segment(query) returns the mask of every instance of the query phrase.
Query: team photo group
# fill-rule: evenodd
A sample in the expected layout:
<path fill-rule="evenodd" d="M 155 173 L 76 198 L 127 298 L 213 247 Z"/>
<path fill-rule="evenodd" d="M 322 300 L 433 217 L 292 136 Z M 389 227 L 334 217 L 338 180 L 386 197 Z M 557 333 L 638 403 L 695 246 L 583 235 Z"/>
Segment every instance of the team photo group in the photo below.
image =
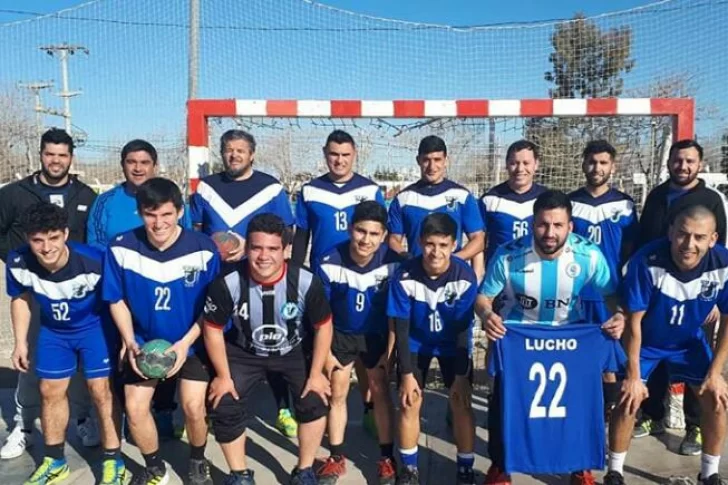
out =
<path fill-rule="evenodd" d="M 24 485 L 49 485 L 70 481 L 71 472 L 64 450 L 69 423 L 85 446 L 101 446 L 103 456 L 97 477 L 101 485 L 165 485 L 173 475 L 160 453 L 160 439 L 183 438 L 189 443 L 188 485 L 212 485 L 211 464 L 206 457 L 208 437 L 212 435 L 226 462 L 224 485 L 251 485 L 257 482 L 246 458 L 246 429 L 255 401 L 272 398 L 277 406 L 274 428 L 297 441 L 297 463 L 289 478 L 291 485 L 335 485 L 347 472 L 345 448 L 351 378 L 355 372 L 363 408 L 362 424 L 380 445 L 373 482 L 383 485 L 475 484 L 476 427 L 487 428 L 489 466 L 482 484 L 505 485 L 518 481 L 516 474 L 566 474 L 571 484 L 595 484 L 593 472 L 605 470 L 604 485 L 621 485 L 631 439 L 664 433 L 665 398 L 672 383 L 684 383 L 685 434 L 678 453 L 700 457 L 698 484 L 722 485 L 719 464 L 725 437 L 728 388 L 722 374 L 728 355 L 728 251 L 726 247 L 726 197 L 702 181 L 703 149 L 695 140 L 680 140 L 670 146 L 666 181 L 651 190 L 639 212 L 632 197 L 610 185 L 620 157 L 607 140 L 585 142 L 581 164 L 585 185 L 568 193 L 538 185 L 539 147 L 526 139 L 511 143 L 506 154 L 507 180 L 477 195 L 449 178 L 447 142 L 435 135 L 422 138 L 414 155 L 421 177 L 386 203 L 380 186 L 356 172 L 357 143 L 346 131 L 334 130 L 321 149 L 328 171 L 289 195 L 277 179 L 255 169 L 256 140 L 244 130 L 227 130 L 219 140 L 223 169 L 202 179 L 188 200 L 173 181 L 157 176 L 157 151 L 146 140 L 131 140 L 120 152 L 124 182 L 99 195 L 70 171 L 75 142 L 64 130 L 50 129 L 40 138 L 40 171 L 0 188 L 0 256 L 5 265 L 14 341 L 12 363 L 18 374 L 14 427 L 0 449 L 0 459 L 16 459 L 32 446 L 36 418 L 40 418 L 44 457 Z M 450 476 L 432 477 L 417 467 L 421 416 L 433 359 L 448 393 L 447 421 L 458 453 Z M 474 340 L 484 332 L 488 342 L 487 370 L 490 377 L 487 420 L 476 421 L 473 408 Z M 132 477 L 121 455 L 123 440 L 139 449 L 145 464 Z M 185 425 L 172 420 L 178 405 Z"/>

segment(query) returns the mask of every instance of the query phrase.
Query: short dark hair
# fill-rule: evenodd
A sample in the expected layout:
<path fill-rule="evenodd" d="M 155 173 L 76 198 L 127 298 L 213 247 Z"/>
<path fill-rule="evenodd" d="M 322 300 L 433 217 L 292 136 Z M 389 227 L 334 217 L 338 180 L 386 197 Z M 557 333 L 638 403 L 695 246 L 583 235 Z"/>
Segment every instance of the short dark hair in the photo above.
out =
<path fill-rule="evenodd" d="M 290 241 L 290 231 L 286 226 L 282 218 L 275 214 L 271 213 L 261 213 L 253 217 L 248 224 L 245 237 L 248 241 L 253 233 L 258 232 L 267 234 L 280 236 L 284 247 L 288 245 Z"/>
<path fill-rule="evenodd" d="M 424 155 L 436 152 L 443 152 L 447 157 L 447 148 L 446 144 L 444 140 L 438 136 L 434 135 L 430 135 L 423 138 L 420 142 L 418 149 L 418 157 Z"/>
<path fill-rule="evenodd" d="M 352 221 L 352 225 L 362 221 L 368 221 L 379 222 L 386 230 L 387 224 L 387 211 L 380 203 L 371 200 L 361 202 L 355 206 Z"/>
<path fill-rule="evenodd" d="M 715 213 L 705 206 L 698 204 L 691 204 L 680 209 L 675 213 L 670 221 L 671 224 L 676 224 L 683 221 L 685 219 L 695 219 L 710 218 L 717 226 L 717 219 Z"/>
<path fill-rule="evenodd" d="M 68 212 L 62 208 L 54 204 L 47 202 L 38 202 L 29 207 L 22 215 L 21 224 L 24 233 L 28 236 L 38 233 L 47 233 L 53 231 L 63 231 L 68 228 Z"/>
<path fill-rule="evenodd" d="M 672 158 L 674 154 L 678 151 L 683 149 L 694 148 L 696 149 L 699 155 L 699 160 L 703 160 L 703 148 L 696 140 L 692 139 L 684 139 L 676 142 L 671 145 L 669 152 L 669 157 Z"/>
<path fill-rule="evenodd" d="M 69 152 L 72 156 L 74 151 L 75 145 L 73 139 L 65 130 L 57 128 L 51 128 L 41 135 L 40 146 L 40 152 L 44 150 L 46 144 L 64 144 L 68 146 Z"/>
<path fill-rule="evenodd" d="M 352 136 L 347 132 L 343 130 L 338 129 L 331 132 L 328 136 L 326 140 L 325 147 L 327 147 L 330 143 L 343 144 L 347 143 L 351 144 L 356 149 L 356 144 Z"/>
<path fill-rule="evenodd" d="M 508 147 L 506 155 L 506 161 L 510 160 L 517 152 L 524 150 L 528 150 L 532 151 L 536 160 L 540 159 L 540 154 L 537 145 L 529 140 L 522 139 L 513 143 Z"/>
<path fill-rule="evenodd" d="M 604 140 L 595 140 L 588 142 L 583 151 L 582 156 L 585 161 L 589 156 L 595 155 L 601 153 L 608 153 L 613 162 L 616 156 L 616 150 L 608 141 Z"/>
<path fill-rule="evenodd" d="M 252 153 L 255 153 L 256 149 L 256 141 L 253 135 L 243 130 L 236 129 L 232 129 L 227 131 L 221 136 L 220 141 L 220 152 L 223 153 L 227 144 L 232 141 L 237 140 L 245 140 L 248 144 Z"/>
<path fill-rule="evenodd" d="M 420 238 L 424 239 L 429 236 L 436 235 L 450 236 L 454 241 L 457 237 L 457 225 L 452 217 L 445 213 L 431 213 L 423 220 L 420 231 Z"/>
<path fill-rule="evenodd" d="M 136 195 L 137 206 L 140 213 L 145 209 L 156 209 L 162 205 L 170 202 L 174 205 L 175 209 L 179 210 L 183 208 L 183 201 L 182 194 L 179 188 L 175 183 L 168 179 L 160 177 L 156 177 L 148 180 L 141 185 L 138 189 Z"/>
<path fill-rule="evenodd" d="M 570 221 L 572 217 L 572 204 L 568 196 L 565 192 L 558 190 L 548 190 L 539 195 L 534 203 L 533 210 L 534 216 L 539 212 L 544 210 L 565 209 L 568 215 Z"/>
<path fill-rule="evenodd" d="M 148 153 L 152 160 L 155 165 L 157 164 L 158 156 L 157 152 L 154 146 L 150 143 L 144 140 L 140 139 L 134 139 L 125 144 L 121 151 L 121 159 L 122 165 L 127 157 L 130 153 L 141 151 Z"/>

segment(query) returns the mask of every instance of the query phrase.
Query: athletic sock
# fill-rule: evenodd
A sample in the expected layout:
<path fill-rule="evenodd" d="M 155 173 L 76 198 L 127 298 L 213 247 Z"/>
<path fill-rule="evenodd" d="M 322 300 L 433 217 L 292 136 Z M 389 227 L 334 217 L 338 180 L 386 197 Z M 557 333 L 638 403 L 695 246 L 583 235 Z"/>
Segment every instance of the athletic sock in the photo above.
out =
<path fill-rule="evenodd" d="M 614 452 L 610 450 L 608 454 L 608 471 L 613 471 L 617 472 L 622 475 L 624 474 L 623 470 L 626 457 L 627 453 L 626 451 L 620 453 Z"/>
<path fill-rule="evenodd" d="M 115 448 L 113 449 L 104 449 L 103 452 L 103 460 L 107 460 L 111 459 L 115 460 L 119 460 L 121 459 L 121 455 L 120 448 Z"/>
<path fill-rule="evenodd" d="M 344 456 L 343 449 L 343 444 L 344 443 L 336 445 L 332 444 L 329 445 L 330 454 L 333 458 L 334 457 L 340 458 Z"/>
<path fill-rule="evenodd" d="M 374 406 L 373 402 L 365 402 L 363 403 L 364 407 L 364 414 L 368 414 L 369 412 L 369 411 L 373 410 Z"/>
<path fill-rule="evenodd" d="M 700 472 L 701 479 L 705 480 L 714 474 L 719 473 L 720 456 L 716 456 L 710 455 L 703 453 L 701 456 L 701 474 Z"/>
<path fill-rule="evenodd" d="M 147 469 L 154 467 L 159 468 L 166 470 L 166 467 L 160 455 L 159 457 L 159 450 L 157 450 L 152 453 L 148 454 L 143 454 L 144 462 L 145 460 L 145 465 Z"/>
<path fill-rule="evenodd" d="M 418 468 L 418 447 L 416 446 L 412 448 L 406 449 L 399 448 L 402 464 L 407 467 L 411 467 Z"/>
<path fill-rule="evenodd" d="M 394 447 L 393 443 L 388 443 L 386 444 L 380 444 L 380 453 L 383 458 L 388 458 L 393 460 L 394 458 L 394 452 L 393 447 Z"/>
<path fill-rule="evenodd" d="M 206 443 L 200 446 L 194 446 L 190 445 L 190 459 L 197 460 L 203 460 L 205 459 L 205 455 Z"/>
<path fill-rule="evenodd" d="M 468 471 L 473 469 L 474 463 L 475 458 L 474 453 L 470 452 L 471 453 L 457 453 L 457 467 L 458 471 Z"/>
<path fill-rule="evenodd" d="M 64 450 L 65 442 L 54 445 L 45 445 L 45 456 L 49 457 L 55 460 L 61 460 L 65 458 L 64 454 Z"/>

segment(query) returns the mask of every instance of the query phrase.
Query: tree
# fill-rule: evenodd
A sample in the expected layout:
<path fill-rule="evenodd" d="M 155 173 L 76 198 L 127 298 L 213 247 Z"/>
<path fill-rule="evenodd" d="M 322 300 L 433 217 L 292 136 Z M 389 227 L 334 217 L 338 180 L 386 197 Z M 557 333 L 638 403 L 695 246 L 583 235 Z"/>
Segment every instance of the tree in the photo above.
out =
<path fill-rule="evenodd" d="M 0 185 L 16 180 L 18 176 L 23 176 L 33 170 L 37 163 L 38 137 L 37 128 L 32 118 L 32 105 L 29 98 L 25 96 L 16 88 L 10 88 L 0 92 Z"/>

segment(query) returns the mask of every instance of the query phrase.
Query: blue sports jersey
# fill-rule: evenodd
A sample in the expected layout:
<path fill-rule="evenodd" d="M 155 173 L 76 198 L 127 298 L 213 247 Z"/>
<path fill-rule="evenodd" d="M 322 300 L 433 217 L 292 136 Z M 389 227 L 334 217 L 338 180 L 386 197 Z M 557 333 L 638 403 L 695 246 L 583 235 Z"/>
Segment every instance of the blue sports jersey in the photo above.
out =
<path fill-rule="evenodd" d="M 297 198 L 296 205 L 296 225 L 299 229 L 311 231 L 312 236 L 310 262 L 317 261 L 330 249 L 342 242 L 349 239 L 348 229 L 352 218 L 355 206 L 362 201 L 375 200 L 384 206 L 384 201 L 382 193 L 377 184 L 369 179 L 358 174 L 354 173 L 352 179 L 342 184 L 333 183 L 327 174 L 314 179 L 303 186 Z"/>
<path fill-rule="evenodd" d="M 520 323 L 533 323 L 555 325 L 584 321 L 579 298 L 584 288 L 591 283 L 604 297 L 616 292 L 616 285 L 612 280 L 608 264 L 597 246 L 581 236 L 570 233 L 560 256 L 553 260 L 544 260 L 536 253 L 532 234 L 501 246 L 489 262 L 485 277 L 479 292 L 490 298 L 499 297 L 497 312 L 505 320 Z"/>
<path fill-rule="evenodd" d="M 457 347 L 457 335 L 465 329 L 472 328 L 475 301 L 477 294 L 477 280 L 472 268 L 464 261 L 456 257 L 451 257 L 450 265 L 447 271 L 433 280 L 424 272 L 421 256 L 403 262 L 390 283 L 387 311 L 388 317 L 408 320 L 410 324 L 409 345 L 411 352 L 426 355 L 455 356 Z"/>
<path fill-rule="evenodd" d="M 217 232 L 231 230 L 244 237 L 250 220 L 256 214 L 269 212 L 281 217 L 287 226 L 293 225 L 294 221 L 290 204 L 285 190 L 278 180 L 262 172 L 254 171 L 249 179 L 238 181 L 231 180 L 225 173 L 217 173 L 202 179 L 190 200 L 192 223 L 201 225 L 203 233 L 211 235 Z"/>
<path fill-rule="evenodd" d="M 104 267 L 103 300 L 114 303 L 124 299 L 132 315 L 136 340 L 140 345 L 149 340 L 160 338 L 174 343 L 184 336 L 196 321 L 203 309 L 207 286 L 216 276 L 220 267 L 220 260 L 215 244 L 205 235 L 194 231 L 183 229 L 178 239 L 166 250 L 160 251 L 149 243 L 143 228 L 138 228 L 115 237 L 107 250 Z"/>
<path fill-rule="evenodd" d="M 461 247 L 462 233 L 472 234 L 483 230 L 483 223 L 477 205 L 477 201 L 467 189 L 448 179 L 444 179 L 440 184 L 429 184 L 421 180 L 405 188 L 395 197 L 390 206 L 388 227 L 390 234 L 405 235 L 407 241 L 409 253 L 416 256 L 421 254 L 422 250 L 419 243 L 421 223 L 426 216 L 434 212 L 446 213 L 452 217 L 457 225 L 457 249 Z"/>
<path fill-rule="evenodd" d="M 525 193 L 519 194 L 513 191 L 508 184 L 504 182 L 490 189 L 479 201 L 479 208 L 481 212 L 487 239 L 487 245 L 485 254 L 486 262 L 490 260 L 500 246 L 515 239 L 529 234 L 533 217 L 533 206 L 536 199 L 539 195 L 547 190 L 544 186 L 535 184 Z"/>
<path fill-rule="evenodd" d="M 348 334 L 386 333 L 388 328 L 387 309 L 387 297 L 389 281 L 403 260 L 397 253 L 382 245 L 368 264 L 362 268 L 352 260 L 349 251 L 350 244 L 347 240 L 326 253 L 316 265 L 316 273 L 322 280 L 327 299 L 331 306 L 334 326 L 337 331 Z"/>
<path fill-rule="evenodd" d="M 621 287 L 621 297 L 627 311 L 632 312 L 646 311 L 641 323 L 643 348 L 667 349 L 681 349 L 689 345 L 694 339 L 703 337 L 702 324 L 716 304 L 723 315 L 728 313 L 728 290 L 725 283 L 728 278 L 728 248 L 718 245 L 710 249 L 696 268 L 687 272 L 679 271 L 671 258 L 669 241 L 664 238 L 652 242 L 642 248 L 629 260 Z"/>
<path fill-rule="evenodd" d="M 606 371 L 618 371 L 626 358 L 618 342 L 604 335 L 600 328 L 594 325 L 571 325 L 563 327 L 552 327 L 514 324 L 508 326 L 507 334 L 496 342 L 489 367 L 491 374 L 501 374 L 501 407 L 503 411 L 503 440 L 505 448 L 505 472 L 510 473 L 554 473 L 559 474 L 592 469 L 603 469 L 605 464 L 605 444 L 602 373 Z"/>
<path fill-rule="evenodd" d="M 573 216 L 574 233 L 579 234 L 599 246 L 609 266 L 612 280 L 617 284 L 621 278 L 622 252 L 623 246 L 634 242 L 638 229 L 637 211 L 633 199 L 625 193 L 612 188 L 604 194 L 598 197 L 593 197 L 584 187 L 569 194 L 573 207 Z M 601 300 L 601 296 L 598 291 L 588 286 L 581 296 L 583 300 Z"/>
<path fill-rule="evenodd" d="M 6 290 L 11 299 L 28 292 L 33 295 L 40 308 L 40 325 L 61 332 L 75 332 L 102 324 L 102 319 L 108 318 L 107 307 L 102 301 L 99 283 L 101 279 L 103 264 L 103 253 L 87 245 L 68 241 L 67 245 L 69 249 L 69 259 L 66 265 L 58 271 L 51 273 L 42 267 L 27 245 L 9 253 L 6 268 Z"/>

